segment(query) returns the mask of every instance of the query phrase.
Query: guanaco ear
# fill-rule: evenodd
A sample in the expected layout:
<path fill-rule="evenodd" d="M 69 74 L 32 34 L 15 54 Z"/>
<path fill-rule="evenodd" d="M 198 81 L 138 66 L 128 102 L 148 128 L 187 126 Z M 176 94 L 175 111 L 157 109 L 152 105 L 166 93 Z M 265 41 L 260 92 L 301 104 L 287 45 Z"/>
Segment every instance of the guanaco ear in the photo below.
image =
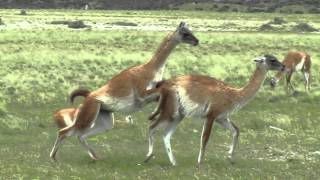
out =
<path fill-rule="evenodd" d="M 187 26 L 187 24 L 186 23 L 182 21 L 181 23 L 180 21 L 179 28 L 181 28 Z"/>
<path fill-rule="evenodd" d="M 179 31 L 183 28 L 187 28 L 187 24 L 186 23 L 182 21 L 177 28 L 177 31 Z"/>
<path fill-rule="evenodd" d="M 264 59 L 262 58 L 264 57 L 259 57 L 253 60 L 253 61 L 257 63 L 262 63 Z"/>

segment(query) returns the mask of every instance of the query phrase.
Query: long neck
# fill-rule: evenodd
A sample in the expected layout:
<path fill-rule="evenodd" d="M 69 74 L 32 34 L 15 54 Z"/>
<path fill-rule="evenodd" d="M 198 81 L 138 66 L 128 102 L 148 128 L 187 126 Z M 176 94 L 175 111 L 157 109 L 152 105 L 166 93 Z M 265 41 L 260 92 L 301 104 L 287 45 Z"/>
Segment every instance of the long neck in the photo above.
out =
<path fill-rule="evenodd" d="M 268 70 L 258 67 L 257 67 L 255 71 L 248 84 L 244 87 L 240 89 L 239 94 L 239 100 L 242 101 L 246 102 L 250 100 L 251 98 L 255 96 L 255 95 L 262 85 L 266 77 L 267 71 Z"/>
<path fill-rule="evenodd" d="M 178 44 L 178 40 L 175 37 L 175 33 L 170 33 L 169 35 L 164 38 L 162 42 L 159 46 L 154 55 L 148 63 L 148 64 L 157 69 L 163 67 L 164 63 L 165 65 L 166 60 L 172 51 L 176 46 Z"/>

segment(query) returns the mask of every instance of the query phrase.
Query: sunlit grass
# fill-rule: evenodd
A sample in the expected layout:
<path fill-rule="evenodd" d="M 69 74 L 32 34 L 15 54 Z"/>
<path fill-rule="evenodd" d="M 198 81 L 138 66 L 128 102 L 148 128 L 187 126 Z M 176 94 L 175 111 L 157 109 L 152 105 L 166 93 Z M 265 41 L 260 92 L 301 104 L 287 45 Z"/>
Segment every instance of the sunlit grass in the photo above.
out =
<path fill-rule="evenodd" d="M 254 69 L 253 58 L 267 53 L 274 54 L 281 60 L 289 50 L 301 50 L 310 53 L 313 61 L 313 73 L 312 90 L 310 94 L 304 93 L 302 74 L 295 73 L 294 81 L 300 94 L 296 96 L 285 95 L 282 81 L 276 91 L 272 91 L 266 82 L 255 99 L 239 112 L 232 116 L 232 120 L 241 128 L 240 143 L 235 164 L 230 164 L 226 157 L 229 144 L 231 140 L 230 133 L 216 125 L 207 149 L 203 169 L 197 170 L 195 166 L 198 153 L 202 123 L 197 120 L 186 119 L 180 125 L 172 140 L 172 146 L 178 162 L 178 167 L 172 167 L 164 150 L 161 133 L 158 133 L 155 146 L 156 158 L 147 164 L 142 163 L 147 149 L 147 115 L 151 112 L 154 105 L 149 106 L 134 115 L 134 125 L 126 124 L 123 115 L 116 114 L 116 124 L 113 130 L 90 139 L 90 143 L 103 160 L 93 163 L 76 139 L 68 138 L 58 155 L 59 163 L 54 163 L 49 158 L 49 153 L 56 135 L 56 130 L 51 118 L 53 110 L 72 106 L 67 103 L 68 94 L 74 89 L 81 86 L 93 90 L 99 87 L 124 68 L 145 62 L 150 58 L 167 31 L 125 30 L 73 30 L 55 27 L 51 29 L 5 29 L 0 31 L 0 99 L 0 177 L 4 179 L 42 179 L 50 177 L 57 179 L 185 179 L 274 179 L 312 179 L 318 176 L 320 138 L 319 111 L 320 103 L 319 74 L 317 70 L 320 68 L 319 58 L 320 36 L 316 34 L 238 32 L 218 32 L 196 31 L 195 35 L 200 39 L 200 45 L 196 47 L 182 44 L 175 49 L 169 58 L 165 74 L 166 79 L 176 75 L 195 73 L 210 75 L 238 87 L 245 85 Z M 252 19 L 257 22 L 251 25 L 255 28 L 261 23 L 267 20 L 263 14 L 226 14 L 180 11 L 176 12 L 148 11 L 90 11 L 86 13 L 76 10 L 68 12 L 61 10 L 30 10 L 30 16 L 23 17 L 16 15 L 17 10 L 0 10 L 1 18 L 7 23 L 16 22 L 28 17 L 31 22 L 41 18 L 45 22 L 60 18 L 72 19 L 77 18 L 98 19 L 111 18 L 146 24 L 155 22 L 155 16 L 168 21 L 161 21 L 162 25 L 174 29 L 180 21 L 177 17 L 186 17 L 191 27 L 195 25 L 198 30 L 211 24 L 200 25 L 203 18 L 228 21 L 238 17 L 240 23 Z M 298 21 L 303 20 L 318 23 L 318 19 L 311 15 L 286 15 L 287 20 Z M 271 14 L 267 17 L 271 19 L 279 14 Z M 283 129 L 280 131 L 270 128 L 270 126 Z M 274 74 L 269 72 L 268 78 Z"/>

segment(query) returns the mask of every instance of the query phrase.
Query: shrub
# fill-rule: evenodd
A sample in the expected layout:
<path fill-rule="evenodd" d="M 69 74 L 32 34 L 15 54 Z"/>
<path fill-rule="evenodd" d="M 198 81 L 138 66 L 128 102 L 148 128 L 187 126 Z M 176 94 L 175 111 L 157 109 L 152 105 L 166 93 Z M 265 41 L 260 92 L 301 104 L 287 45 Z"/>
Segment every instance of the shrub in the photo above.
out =
<path fill-rule="evenodd" d="M 237 12 L 240 11 L 236 8 L 234 8 L 230 11 L 235 12 Z"/>
<path fill-rule="evenodd" d="M 308 12 L 312 14 L 319 14 L 320 12 L 320 8 L 311 8 L 311 10 L 310 8 Z"/>
<path fill-rule="evenodd" d="M 293 28 L 294 31 L 305 32 L 314 32 L 319 31 L 319 30 L 306 23 L 300 23 L 295 26 Z"/>
<path fill-rule="evenodd" d="M 228 11 L 230 7 L 226 5 L 221 7 L 217 10 L 220 12 L 224 12 Z"/>
<path fill-rule="evenodd" d="M 273 21 L 270 22 L 271 24 L 275 24 L 279 25 L 287 23 L 288 22 L 283 19 L 285 18 L 279 17 L 275 17 Z"/>
<path fill-rule="evenodd" d="M 21 11 L 20 9 L 20 15 L 27 15 L 27 14 L 26 10 L 22 9 Z"/>
<path fill-rule="evenodd" d="M 0 17 L 0 25 L 4 25 L 4 23 Z"/>
<path fill-rule="evenodd" d="M 249 7 L 247 10 L 247 12 L 253 13 L 260 12 L 266 12 L 266 10 L 262 8 L 255 8 Z"/>
<path fill-rule="evenodd" d="M 67 25 L 71 22 L 70 21 L 64 20 L 59 20 L 55 21 L 51 21 L 50 24 L 54 24 L 55 25 L 60 24 Z"/>
<path fill-rule="evenodd" d="M 78 20 L 76 21 L 72 21 L 68 23 L 68 27 L 71 28 L 76 29 L 89 27 L 87 25 L 86 26 L 82 20 Z"/>
<path fill-rule="evenodd" d="M 293 12 L 296 14 L 304 14 L 304 12 L 300 10 L 297 10 Z"/>
<path fill-rule="evenodd" d="M 195 7 L 195 10 L 199 11 L 203 11 L 205 9 L 201 7 Z"/>
<path fill-rule="evenodd" d="M 269 23 L 265 24 L 264 24 L 259 27 L 259 31 L 270 31 L 274 30 L 274 26 L 273 28 Z"/>
<path fill-rule="evenodd" d="M 114 25 L 125 26 L 138 26 L 138 24 L 130 22 L 126 22 L 118 21 L 113 23 Z"/>
<path fill-rule="evenodd" d="M 271 13 L 276 11 L 277 7 L 277 5 L 275 5 L 268 7 L 266 10 L 266 12 Z"/>

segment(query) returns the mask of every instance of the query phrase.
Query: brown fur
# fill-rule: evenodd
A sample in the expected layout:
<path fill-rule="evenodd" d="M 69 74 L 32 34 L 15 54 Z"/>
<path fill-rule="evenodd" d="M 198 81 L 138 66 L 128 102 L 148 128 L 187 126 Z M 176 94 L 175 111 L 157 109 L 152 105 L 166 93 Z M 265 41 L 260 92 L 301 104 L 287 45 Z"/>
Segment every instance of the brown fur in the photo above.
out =
<path fill-rule="evenodd" d="M 75 116 L 76 116 L 77 112 L 77 109 L 75 108 L 69 108 L 67 109 L 62 109 L 58 111 L 54 112 L 53 117 L 55 123 L 59 129 L 65 128 L 67 126 L 66 121 L 64 118 L 64 116 L 69 116 L 71 120 L 72 121 L 73 121 Z"/>
<path fill-rule="evenodd" d="M 144 104 L 158 98 L 158 96 L 152 94 L 147 97 L 146 94 L 146 90 L 149 86 L 153 86 L 154 82 L 162 80 L 162 76 L 158 76 L 163 72 L 165 64 L 167 58 L 178 43 L 185 42 L 190 44 L 197 45 L 198 41 L 186 27 L 185 23 L 181 23 L 176 31 L 170 34 L 164 39 L 155 53 L 151 60 L 144 64 L 128 68 L 129 69 L 124 70 L 109 80 L 107 84 L 92 92 L 86 97 L 74 123 L 70 126 L 64 128 L 60 130 L 55 144 L 52 150 L 51 156 L 53 159 L 64 137 L 85 132 L 89 134 L 88 131 L 91 132 L 89 127 L 95 126 L 94 120 L 95 122 L 96 117 L 100 115 L 100 108 L 104 110 L 104 116 L 111 118 L 113 111 L 135 111 L 141 108 L 143 103 Z M 100 129 L 96 127 L 96 131 L 91 131 L 94 132 L 100 132 Z"/>
<path fill-rule="evenodd" d="M 227 109 L 233 108 L 238 102 L 243 101 L 249 100 L 251 96 L 255 94 L 260 86 L 263 78 L 264 80 L 264 75 L 258 68 L 254 74 L 253 78 L 251 79 L 249 84 L 243 88 L 238 89 L 230 86 L 224 82 L 211 77 L 200 75 L 192 75 L 180 76 L 169 80 L 164 82 L 158 89 L 164 102 L 161 102 L 162 108 L 168 109 L 165 112 L 169 114 L 172 114 L 173 109 L 172 105 L 176 103 L 175 93 L 177 88 L 181 88 L 185 89 L 191 100 L 197 103 L 201 104 L 210 103 L 212 107 L 214 107 L 216 113 L 223 112 Z M 156 92 L 153 88 L 150 91 Z"/>
<path fill-rule="evenodd" d="M 78 90 L 74 90 L 70 95 L 70 102 L 73 103 L 75 98 L 78 96 L 80 96 L 87 97 L 90 93 L 90 91 L 85 89 L 76 89 Z"/>
<path fill-rule="evenodd" d="M 134 90 L 137 94 L 134 96 L 143 97 L 145 94 L 146 88 L 153 79 L 161 66 L 164 65 L 167 58 L 173 49 L 179 42 L 174 38 L 176 32 L 169 34 L 163 41 L 150 61 L 144 64 L 132 67 L 124 70 L 114 77 L 108 81 L 108 83 L 95 91 L 91 92 L 90 94 L 83 103 L 83 107 L 77 118 L 74 126 L 78 129 L 84 128 L 89 126 L 94 119 L 94 117 L 98 111 L 99 103 L 96 99 L 101 96 L 114 97 L 119 98 L 128 96 Z M 65 129 L 60 133 L 63 134 L 73 127 L 69 127 L 68 129 Z"/>
<path fill-rule="evenodd" d="M 309 73 L 309 80 L 308 78 L 309 83 L 304 85 L 306 86 L 305 87 L 306 91 L 310 90 L 311 72 L 311 59 L 310 55 L 304 52 L 294 51 L 290 51 L 286 56 L 283 61 L 282 63 L 286 66 L 287 70 L 287 72 L 278 72 L 275 76 L 275 78 L 279 81 L 285 74 L 286 76 L 286 88 L 288 91 L 290 87 L 293 91 L 294 90 L 291 80 L 293 74 L 296 70 L 296 66 L 300 63 L 303 58 L 305 58 L 305 61 L 301 70 L 303 72 Z"/>
<path fill-rule="evenodd" d="M 98 112 L 98 106 L 100 103 L 95 99 L 100 96 L 104 96 L 119 97 L 119 98 L 128 96 L 132 91 L 133 87 L 138 92 L 137 96 L 143 96 L 148 85 L 154 77 L 159 64 L 164 63 L 165 59 L 161 59 L 162 58 L 166 58 L 170 53 L 172 49 L 176 44 L 175 40 L 171 41 L 168 41 L 172 35 L 168 35 L 162 44 L 171 44 L 164 47 L 159 48 L 160 50 L 157 50 L 157 54 L 160 51 L 164 54 L 168 54 L 165 57 L 163 54 L 160 59 L 154 57 L 148 63 L 129 68 L 121 72 L 108 81 L 108 83 L 97 90 L 92 92 L 86 99 L 83 103 L 83 110 L 79 114 L 79 118 L 76 119 L 75 127 L 79 129 L 83 128 L 88 127 L 91 122 L 95 118 L 91 118 Z M 157 59 L 158 61 L 154 60 Z"/>
<path fill-rule="evenodd" d="M 166 129 L 172 129 L 173 132 L 169 133 L 165 131 L 164 137 L 169 136 L 169 142 L 165 142 L 166 146 L 170 147 L 170 138 L 178 123 L 185 117 L 195 116 L 199 118 L 206 118 L 204 125 L 202 135 L 201 147 L 199 155 L 198 164 L 202 161 L 204 153 L 211 131 L 212 125 L 216 121 L 228 128 L 234 133 L 233 141 L 236 142 L 239 135 L 239 128 L 234 125 L 229 119 L 230 114 L 244 106 L 257 92 L 262 85 L 268 70 L 274 70 L 283 71 L 286 67 L 276 60 L 271 58 L 267 61 L 266 59 L 258 61 L 257 67 L 248 84 L 242 88 L 234 88 L 217 79 L 201 75 L 188 75 L 176 77 L 165 81 L 155 89 L 148 90 L 150 91 L 160 93 L 160 98 L 158 106 L 155 111 L 149 118 L 151 121 L 149 128 L 149 150 L 146 162 L 150 159 L 153 145 L 152 135 L 159 124 L 167 124 Z M 175 165 L 175 161 L 169 151 L 167 151 L 172 164 Z M 233 154 L 234 148 L 231 152 L 231 159 Z"/>

